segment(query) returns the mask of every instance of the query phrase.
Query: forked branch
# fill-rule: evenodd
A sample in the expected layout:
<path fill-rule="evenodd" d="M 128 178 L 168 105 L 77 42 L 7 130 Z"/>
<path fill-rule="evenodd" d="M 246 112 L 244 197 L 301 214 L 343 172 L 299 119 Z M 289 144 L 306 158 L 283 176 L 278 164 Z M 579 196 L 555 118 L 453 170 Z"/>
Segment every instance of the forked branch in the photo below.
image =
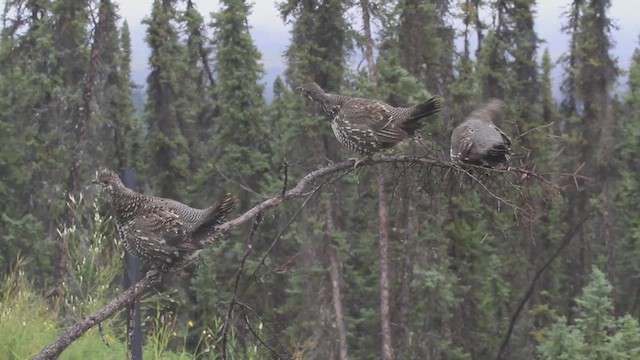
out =
<path fill-rule="evenodd" d="M 354 160 L 349 160 L 341 162 L 330 164 L 311 172 L 300 179 L 295 186 L 266 199 L 232 220 L 221 225 L 218 230 L 223 233 L 240 226 L 268 210 L 278 206 L 286 200 L 302 197 L 309 199 L 310 195 L 317 192 L 326 185 L 340 178 L 354 170 Z M 150 291 L 160 278 L 157 273 L 149 272 L 136 284 L 123 292 L 102 308 L 82 319 L 68 328 L 51 344 L 47 346 L 32 359 L 40 360 L 56 358 L 74 341 L 83 335 L 86 331 L 112 316 L 126 305 Z M 437 159 L 425 157 L 411 156 L 381 156 L 367 159 L 361 162 L 361 166 L 387 163 L 402 164 L 413 164 L 421 166 L 449 169 L 463 174 L 470 175 L 465 169 Z M 540 180 L 546 179 L 542 176 L 527 170 L 511 169 L 505 171 L 530 176 Z M 210 241 L 205 245 L 210 246 L 216 242 Z M 479 181 L 476 177 L 473 181 Z"/>

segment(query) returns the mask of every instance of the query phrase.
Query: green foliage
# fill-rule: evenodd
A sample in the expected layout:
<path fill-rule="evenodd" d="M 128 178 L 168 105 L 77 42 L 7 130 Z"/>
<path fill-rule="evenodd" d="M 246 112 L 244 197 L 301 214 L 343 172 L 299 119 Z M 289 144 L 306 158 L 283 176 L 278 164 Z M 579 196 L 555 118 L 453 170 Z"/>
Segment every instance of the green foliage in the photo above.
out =
<path fill-rule="evenodd" d="M 637 301 L 640 231 L 637 209 L 640 132 L 640 56 L 636 51 L 629 72 L 628 92 L 619 99 L 611 91 L 618 71 L 610 50 L 611 23 L 607 17 L 610 0 L 573 1 L 565 18 L 572 43 L 562 60 L 564 77 L 562 117 L 556 106 L 551 75 L 555 60 L 546 50 L 538 67 L 538 40 L 534 25 L 535 1 L 369 1 L 372 22 L 381 26 L 373 39 L 377 84 L 358 63 L 365 40 L 359 29 L 360 3 L 341 0 L 286 0 L 278 5 L 284 20 L 291 25 L 291 42 L 285 54 L 286 73 L 273 84 L 273 103 L 265 104 L 261 56 L 248 31 L 249 1 L 225 0 L 211 18 L 200 15 L 193 2 L 155 1 L 146 21 L 151 70 L 147 80 L 145 113 L 138 119 L 132 101 L 130 32 L 111 0 L 73 1 L 7 1 L 0 40 L 0 268 L 8 269 L 0 304 L 0 352 L 18 358 L 30 357 L 75 320 L 100 306 L 121 290 L 119 277 L 121 248 L 111 219 L 101 214 L 86 184 L 95 167 L 137 166 L 141 188 L 203 208 L 230 191 L 240 199 L 240 213 L 263 198 L 277 194 L 320 165 L 354 155 L 338 145 L 325 118 L 292 88 L 313 80 L 329 91 L 376 98 L 401 106 L 416 104 L 432 94 L 444 97 L 444 114 L 429 123 L 422 135 L 432 155 L 446 163 L 450 130 L 484 99 L 493 95 L 505 100 L 505 117 L 498 125 L 513 137 L 516 155 L 509 165 L 543 172 L 557 187 L 530 177 L 501 172 L 473 172 L 477 182 L 438 167 L 391 165 L 382 166 L 389 193 L 388 212 L 392 337 L 397 358 L 436 359 L 493 359 L 522 300 L 525 304 L 514 324 L 504 358 L 518 360 L 538 357 L 546 359 L 634 359 L 640 357 Z M 336 358 L 338 326 L 344 325 L 350 358 L 379 358 L 380 332 L 377 188 L 374 168 L 362 167 L 328 183 L 301 208 L 301 200 L 288 201 L 266 213 L 249 249 L 246 243 L 249 226 L 234 230 L 205 254 L 201 265 L 170 278 L 166 292 L 143 299 L 145 358 L 220 358 L 221 333 L 240 259 L 250 249 L 238 287 L 238 302 L 229 329 L 229 357 L 246 359 L 273 357 L 261 341 L 293 358 Z M 125 350 L 123 316 L 104 322 L 104 334 L 112 348 L 99 344 L 100 334 L 94 329 L 63 353 L 63 358 L 122 358 Z M 93 55 L 98 56 L 86 142 L 76 145 L 75 126 L 83 122 L 84 85 Z M 59 240 L 68 245 L 68 273 L 56 303 L 39 296 L 50 291 Z M 80 158 L 80 194 L 65 198 L 70 155 Z M 589 205 L 602 210 L 574 234 L 572 229 Z M 393 150 L 397 154 L 424 154 L 423 149 L 408 142 Z M 532 279 L 560 246 L 566 246 L 533 285 Z M 589 286 L 582 283 L 592 264 L 601 264 L 606 273 L 594 271 Z M 464 26 L 460 34 L 453 32 L 452 16 L 460 16 Z M 71 214 L 72 220 L 65 229 L 59 226 L 61 213 Z M 578 169 L 591 180 L 566 175 Z M 92 42 L 100 40 L 99 54 L 91 54 Z M 335 306 L 342 306 L 343 324 L 336 318 Z M 460 37 L 466 42 L 459 52 L 453 45 Z M 334 305 L 334 284 L 342 291 Z M 99 10 L 108 14 L 98 27 Z M 478 17 L 490 13 L 493 23 Z"/>
<path fill-rule="evenodd" d="M 584 288 L 581 295 L 575 299 L 575 318 L 572 324 L 569 324 L 566 318 L 562 317 L 552 325 L 544 339 L 538 347 L 538 352 L 542 359 L 634 359 L 640 352 L 640 328 L 638 320 L 627 315 L 617 319 L 613 316 L 613 307 L 610 295 L 612 288 L 603 273 L 594 266 L 589 284 Z"/>
<path fill-rule="evenodd" d="M 114 218 L 101 216 L 97 199 L 88 202 L 81 194 L 78 198 L 71 198 L 70 207 L 75 219 L 74 226 L 57 230 L 60 238 L 68 244 L 69 276 L 68 281 L 63 284 L 63 290 L 65 294 L 64 304 L 73 316 L 80 317 L 99 308 L 103 303 L 114 291 L 112 284 L 119 280 L 123 265 L 122 260 L 123 245 L 118 241 Z"/>
<path fill-rule="evenodd" d="M 99 64 L 102 75 L 95 91 L 96 102 L 102 104 L 100 111 L 95 114 L 97 125 L 95 129 L 97 136 L 104 140 L 104 144 L 94 156 L 103 159 L 103 167 L 118 169 L 125 167 L 137 167 L 141 166 L 140 155 L 142 148 L 142 124 L 136 115 L 131 93 L 134 88 L 131 79 L 131 42 L 128 24 L 124 21 L 122 27 L 118 30 L 116 23 L 118 16 L 113 4 L 109 1 L 103 0 L 100 7 L 105 14 L 106 21 L 102 26 L 100 39 L 101 45 Z"/>
<path fill-rule="evenodd" d="M 25 359 L 35 354 L 55 339 L 61 330 L 57 316 L 58 307 L 49 303 L 47 299 L 42 298 L 38 291 L 27 281 L 24 272 L 19 268 L 25 265 L 24 260 L 18 260 L 13 270 L 3 279 L 2 288 L 2 300 L 0 304 L 0 350 L 7 359 Z M 108 330 L 106 337 L 110 347 L 103 344 L 97 329 L 93 329 L 71 345 L 60 358 L 63 359 L 84 359 L 89 356 L 95 359 L 106 359 L 122 357 L 125 353 L 125 346 L 122 342 L 116 341 Z M 105 329 L 111 329 L 104 324 Z"/>
<path fill-rule="evenodd" d="M 51 303 L 50 299 L 45 299 L 27 278 L 24 268 L 28 265 L 28 261 L 18 256 L 12 268 L 2 280 L 0 284 L 0 351 L 6 359 L 25 359 L 37 354 L 43 347 L 53 342 L 64 328 L 66 321 L 57 317 L 61 312 L 60 303 Z M 90 330 L 66 349 L 59 359 L 115 359 L 126 357 L 125 325 L 115 318 L 102 322 L 102 333 L 96 328 Z M 167 345 L 177 336 L 178 324 L 156 324 L 153 331 L 145 332 L 144 358 L 163 359 L 189 359 L 200 358 L 192 350 L 184 348 L 177 351 L 168 350 Z M 215 350 L 210 344 L 212 331 L 208 331 L 199 335 L 201 342 L 203 354 L 214 354 L 213 358 L 217 358 Z M 93 306 L 87 306 L 86 300 L 75 297 L 69 297 L 65 299 L 69 307 L 90 311 Z M 104 302 L 112 294 L 105 295 L 98 292 L 93 295 L 101 297 L 92 301 Z M 110 283 L 95 283 L 99 287 L 108 288 Z M 230 344 L 234 347 L 234 337 L 230 336 Z M 190 329 L 189 324 L 185 324 L 185 328 Z M 157 320 L 162 315 L 157 313 Z M 85 311 L 78 315 L 86 315 Z"/>
<path fill-rule="evenodd" d="M 185 180 L 189 178 L 191 166 L 191 153 L 189 148 L 188 123 L 190 113 L 182 99 L 187 95 L 185 85 L 186 76 L 182 70 L 185 69 L 181 55 L 185 46 L 180 43 L 175 23 L 176 10 L 173 2 L 157 0 L 153 3 L 151 16 L 143 21 L 148 25 L 146 40 L 152 50 L 149 60 L 151 71 L 147 79 L 147 101 L 145 105 L 145 122 L 149 128 L 146 138 L 145 158 L 149 159 L 145 163 L 145 172 L 154 175 L 150 184 L 161 196 L 182 199 L 186 194 Z"/>

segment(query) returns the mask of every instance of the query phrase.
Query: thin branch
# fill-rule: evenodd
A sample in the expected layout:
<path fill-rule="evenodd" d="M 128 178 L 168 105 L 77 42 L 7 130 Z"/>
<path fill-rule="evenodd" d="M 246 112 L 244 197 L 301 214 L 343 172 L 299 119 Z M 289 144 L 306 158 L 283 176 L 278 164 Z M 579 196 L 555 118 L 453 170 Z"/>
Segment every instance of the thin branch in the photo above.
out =
<path fill-rule="evenodd" d="M 90 329 L 115 314 L 119 309 L 124 308 L 127 304 L 151 290 L 160 279 L 157 272 L 150 271 L 137 283 L 123 292 L 115 298 L 107 305 L 86 317 L 68 328 L 57 338 L 55 342 L 49 345 L 33 358 L 33 360 L 55 359 L 61 354 L 64 349 Z"/>
<path fill-rule="evenodd" d="M 327 179 L 327 180 L 318 186 L 309 194 L 307 196 L 303 202 L 298 208 L 294 214 L 287 223 L 276 236 L 267 249 L 262 257 L 255 270 L 253 274 L 254 278 L 261 279 L 267 274 L 273 270 L 269 269 L 270 271 L 262 275 L 258 278 L 256 275 L 259 268 L 263 265 L 268 268 L 265 263 L 267 257 L 275 245 L 282 237 L 286 231 L 291 226 L 302 210 L 316 193 L 318 193 L 323 187 L 329 183 L 331 179 Z M 347 173 L 345 172 L 343 175 Z"/>
<path fill-rule="evenodd" d="M 245 252 L 238 267 L 233 287 L 232 297 L 230 301 L 229 306 L 222 330 L 222 356 L 223 360 L 227 360 L 227 353 L 226 349 L 229 324 L 233 314 L 233 309 L 236 303 L 238 287 L 246 261 L 252 249 L 254 236 L 262 220 L 261 214 L 258 214 L 255 219 L 254 223 L 247 239 L 246 248 Z"/>
<path fill-rule="evenodd" d="M 283 168 L 284 174 L 284 178 L 282 191 L 281 196 L 284 196 L 288 185 L 288 163 L 285 158 L 284 163 L 283 161 L 284 170 Z"/>
<path fill-rule="evenodd" d="M 586 214 L 581 218 L 579 222 L 572 227 L 569 232 L 567 232 L 562 242 L 558 248 L 536 273 L 530 283 L 524 296 L 520 302 L 514 313 L 511 317 L 509 327 L 507 333 L 506 333 L 496 357 L 496 360 L 500 360 L 504 359 L 504 353 L 508 344 L 516 322 L 525 305 L 533 293 L 536 284 L 538 280 L 543 273 L 568 245 L 576 234 L 591 215 L 594 209 L 592 208 L 586 212 Z"/>
<path fill-rule="evenodd" d="M 553 125 L 555 123 L 552 121 L 550 123 L 533 128 L 519 135 L 511 141 L 515 143 L 519 139 L 523 137 L 532 132 L 541 130 L 541 129 L 549 127 Z"/>
<path fill-rule="evenodd" d="M 301 197 L 309 197 L 319 191 L 322 187 L 335 181 L 353 170 L 353 160 L 347 160 L 337 163 L 333 163 L 313 171 L 301 178 L 294 187 L 288 190 L 284 194 L 280 193 L 264 200 L 234 219 L 223 224 L 218 227 L 219 233 L 223 233 L 240 226 L 267 210 L 278 206 L 286 200 Z M 114 315 L 116 311 L 122 308 L 127 304 L 151 290 L 153 285 L 158 281 L 157 273 L 150 272 L 133 286 L 122 293 L 101 309 L 87 316 L 64 331 L 54 342 L 43 349 L 34 359 L 56 359 L 62 351 L 92 327 Z M 458 166 L 434 158 L 413 156 L 381 156 L 367 159 L 361 162 L 361 165 L 370 165 L 386 163 L 395 164 L 415 164 L 428 167 L 436 167 L 446 170 L 452 170 L 468 175 L 468 172 Z M 210 239 L 205 242 L 205 247 L 211 246 L 216 243 L 216 239 Z M 505 171 L 516 173 L 525 173 L 521 170 L 509 169 Z M 574 174 L 568 175 L 576 179 L 579 169 Z M 495 170 L 487 169 L 487 171 L 505 172 L 503 170 Z M 544 175 L 536 174 L 536 178 L 542 179 Z M 324 183 L 319 185 L 316 182 L 323 179 Z M 534 173 L 526 171 L 526 173 L 533 176 Z M 313 185 L 313 190 L 307 189 Z"/>
<path fill-rule="evenodd" d="M 233 179 L 232 179 L 225 174 L 214 164 L 214 166 L 216 170 L 224 179 L 228 181 L 236 184 L 241 188 L 246 191 L 258 197 L 263 199 L 269 197 L 262 194 L 261 194 L 254 190 L 249 187 L 246 183 L 242 178 L 241 176 L 242 183 Z"/>
<path fill-rule="evenodd" d="M 308 202 L 313 196 L 316 192 L 315 190 L 312 194 L 308 195 L 306 199 L 303 202 L 298 208 L 294 214 L 280 232 L 278 233 L 264 253 L 253 274 L 253 278 L 257 278 L 257 272 L 263 264 L 266 268 L 265 262 L 267 257 L 275 245 L 282 237 L 301 212 Z M 259 278 L 261 279 L 267 274 L 264 274 Z M 315 188 L 318 190 L 320 188 Z"/>
<path fill-rule="evenodd" d="M 265 342 L 253 328 L 245 311 L 246 305 L 241 307 L 246 326 L 256 339 L 270 351 L 271 351 L 273 355 L 277 357 L 277 359 L 288 359 L 288 357 L 284 357 L 280 354 L 274 349 Z M 254 309 L 250 309 L 251 311 L 255 313 Z"/>

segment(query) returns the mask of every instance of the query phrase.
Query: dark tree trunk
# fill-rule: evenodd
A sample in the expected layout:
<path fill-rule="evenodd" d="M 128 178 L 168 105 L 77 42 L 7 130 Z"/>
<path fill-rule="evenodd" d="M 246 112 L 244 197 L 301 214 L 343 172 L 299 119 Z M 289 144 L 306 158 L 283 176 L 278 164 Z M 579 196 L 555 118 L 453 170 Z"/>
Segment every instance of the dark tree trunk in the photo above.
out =
<path fill-rule="evenodd" d="M 389 255 L 388 218 L 388 211 L 387 194 L 385 185 L 384 169 L 382 165 L 378 167 L 377 179 L 379 195 L 378 200 L 379 236 L 380 270 L 380 310 L 381 318 L 382 344 L 382 360 L 393 360 L 393 352 L 390 313 Z"/>
<path fill-rule="evenodd" d="M 368 64 L 368 75 L 370 80 L 375 87 L 377 84 L 377 71 L 374 59 L 373 52 L 374 45 L 371 31 L 370 20 L 369 0 L 360 0 L 360 2 L 362 13 L 364 36 L 365 40 L 364 47 L 365 47 L 364 52 L 366 60 Z"/>
<path fill-rule="evenodd" d="M 330 263 L 329 271 L 332 293 L 332 300 L 335 318 L 335 323 L 338 334 L 339 348 L 339 360 L 348 360 L 348 350 L 342 300 L 341 287 L 342 280 L 340 273 L 340 266 L 336 250 L 329 241 L 328 250 L 327 250 Z M 326 202 L 326 229 L 330 239 L 335 231 L 335 227 L 333 219 L 333 203 L 329 197 Z"/>

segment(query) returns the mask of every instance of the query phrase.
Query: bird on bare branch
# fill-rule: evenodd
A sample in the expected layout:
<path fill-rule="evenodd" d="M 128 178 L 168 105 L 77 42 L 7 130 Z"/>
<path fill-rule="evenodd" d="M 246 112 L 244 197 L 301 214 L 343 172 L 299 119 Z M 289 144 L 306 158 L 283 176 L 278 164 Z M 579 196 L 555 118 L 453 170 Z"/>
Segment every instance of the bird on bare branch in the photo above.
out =
<path fill-rule="evenodd" d="M 422 103 L 411 107 L 394 107 L 384 102 L 375 99 L 359 98 L 327 93 L 316 82 L 310 82 L 298 88 L 305 97 L 318 104 L 323 113 L 331 122 L 331 126 L 338 141 L 344 146 L 362 155 L 369 156 L 384 149 L 391 148 L 406 139 L 413 138 L 418 130 L 422 129 L 424 119 L 432 117 L 441 110 L 441 103 L 440 98 L 434 96 Z"/>
<path fill-rule="evenodd" d="M 161 271 L 170 270 L 187 258 L 189 254 L 196 252 L 204 247 L 203 241 L 220 236 L 217 227 L 226 221 L 226 217 L 235 206 L 235 199 L 229 195 L 207 209 L 195 209 L 174 200 L 141 194 L 134 191 L 124 186 L 117 174 L 109 170 L 99 172 L 95 182 L 110 195 L 111 204 L 115 213 L 116 222 L 119 235 L 127 250 L 135 256 L 150 264 L 155 269 Z"/>
<path fill-rule="evenodd" d="M 500 99 L 490 99 L 482 106 L 473 111 L 465 120 L 465 121 L 453 130 L 451 137 L 450 158 L 453 163 L 468 164 L 492 168 L 502 163 L 507 163 L 511 154 L 511 139 L 499 128 L 494 123 L 500 116 L 503 103 Z"/>

